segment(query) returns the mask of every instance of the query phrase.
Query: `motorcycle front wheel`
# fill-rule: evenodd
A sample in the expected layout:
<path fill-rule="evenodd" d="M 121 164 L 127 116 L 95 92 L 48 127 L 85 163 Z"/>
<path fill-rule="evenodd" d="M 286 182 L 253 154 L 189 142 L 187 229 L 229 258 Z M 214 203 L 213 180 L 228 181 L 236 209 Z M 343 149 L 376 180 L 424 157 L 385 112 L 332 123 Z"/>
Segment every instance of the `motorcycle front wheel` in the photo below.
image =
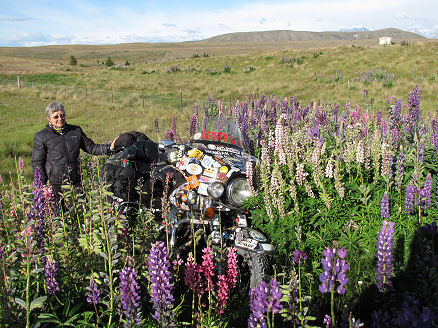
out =
<path fill-rule="evenodd" d="M 249 291 L 259 285 L 261 281 L 265 281 L 268 280 L 271 274 L 271 270 L 268 258 L 266 254 L 260 253 L 256 253 L 240 249 L 236 249 L 239 256 L 239 279 L 239 284 L 244 287 L 245 285 L 249 287 Z"/>

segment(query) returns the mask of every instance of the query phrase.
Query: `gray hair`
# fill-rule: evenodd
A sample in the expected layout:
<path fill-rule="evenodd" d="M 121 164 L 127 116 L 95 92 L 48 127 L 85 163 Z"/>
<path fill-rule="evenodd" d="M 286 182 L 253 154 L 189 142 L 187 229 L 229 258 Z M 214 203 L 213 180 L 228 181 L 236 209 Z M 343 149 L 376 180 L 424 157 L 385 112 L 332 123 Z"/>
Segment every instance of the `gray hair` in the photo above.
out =
<path fill-rule="evenodd" d="M 53 102 L 49 104 L 48 104 L 45 110 L 46 117 L 50 117 L 54 112 L 61 111 L 65 114 L 65 110 L 62 104 L 58 102 Z"/>

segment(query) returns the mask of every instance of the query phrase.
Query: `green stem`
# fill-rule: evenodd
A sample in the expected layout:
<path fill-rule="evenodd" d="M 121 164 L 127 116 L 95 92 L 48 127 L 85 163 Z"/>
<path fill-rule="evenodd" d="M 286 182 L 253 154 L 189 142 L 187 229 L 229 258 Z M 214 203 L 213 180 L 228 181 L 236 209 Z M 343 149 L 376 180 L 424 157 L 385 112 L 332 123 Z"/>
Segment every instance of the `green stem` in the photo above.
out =
<path fill-rule="evenodd" d="M 26 257 L 26 328 L 30 328 L 30 302 L 29 297 L 30 297 L 29 293 L 30 277 L 30 258 L 29 253 Z"/>
<path fill-rule="evenodd" d="M 332 323 L 332 327 L 335 327 L 336 326 L 335 322 L 334 305 L 334 287 L 332 287 L 331 294 L 331 313 Z"/>
<path fill-rule="evenodd" d="M 110 313 L 108 326 L 111 326 L 111 324 L 113 313 L 114 301 L 113 282 L 112 259 L 112 255 L 110 242 L 110 238 L 108 234 L 108 229 L 107 224 L 104 213 L 104 204 L 103 200 L 104 194 L 103 196 L 100 174 L 100 168 L 98 165 L 97 170 L 99 190 L 100 213 L 101 219 L 102 224 L 103 222 L 104 233 L 106 244 L 106 248 L 108 260 L 108 271 L 109 281 L 110 303 L 109 307 Z"/>

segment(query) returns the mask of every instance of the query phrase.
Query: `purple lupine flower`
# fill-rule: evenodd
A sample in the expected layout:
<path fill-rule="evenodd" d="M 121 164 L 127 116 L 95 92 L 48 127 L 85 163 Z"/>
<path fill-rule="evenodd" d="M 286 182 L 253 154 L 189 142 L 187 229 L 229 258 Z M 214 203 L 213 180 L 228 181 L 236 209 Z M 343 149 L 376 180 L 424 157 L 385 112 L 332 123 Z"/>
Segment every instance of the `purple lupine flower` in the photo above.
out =
<path fill-rule="evenodd" d="M 433 130 L 433 134 L 434 152 L 434 159 L 435 161 L 438 155 L 438 125 L 436 121 L 435 120 L 432 122 Z"/>
<path fill-rule="evenodd" d="M 381 217 L 384 218 L 389 218 L 390 216 L 390 200 L 389 195 L 387 191 L 386 190 L 382 197 L 381 202 Z"/>
<path fill-rule="evenodd" d="M 425 306 L 421 306 L 421 305 L 418 299 L 406 292 L 404 296 L 404 301 L 402 307 L 398 312 L 394 319 L 393 326 L 398 327 L 419 327 L 426 328 L 433 327 L 436 322 L 437 316 L 430 307 Z"/>
<path fill-rule="evenodd" d="M 251 313 L 248 322 L 248 327 L 257 327 L 257 323 L 262 327 L 267 327 L 267 315 L 270 313 L 276 314 L 280 312 L 283 308 L 283 307 L 280 301 L 283 296 L 278 283 L 274 278 L 272 278 L 269 285 L 264 281 L 263 281 L 256 287 L 251 290 L 250 299 L 250 309 Z"/>
<path fill-rule="evenodd" d="M 173 132 L 172 131 L 172 130 L 167 129 L 166 131 L 166 135 L 165 139 L 168 140 L 175 140 L 175 136 Z"/>
<path fill-rule="evenodd" d="M 377 277 L 376 275 L 377 286 L 380 292 L 384 292 L 385 285 L 391 286 L 392 268 L 392 259 L 394 227 L 394 223 L 389 221 L 384 220 L 382 227 L 378 235 L 377 246 Z"/>
<path fill-rule="evenodd" d="M 331 316 L 330 316 L 326 314 L 324 317 L 323 323 L 325 326 L 325 328 L 330 328 L 331 324 L 332 324 L 332 320 Z"/>
<path fill-rule="evenodd" d="M 266 328 L 267 324 L 265 315 L 266 311 L 265 303 L 267 298 L 268 291 L 268 287 L 265 281 L 262 281 L 259 285 L 251 290 L 250 297 L 250 310 L 251 312 L 248 321 L 248 328 L 255 328 L 259 324 L 261 328 Z"/>
<path fill-rule="evenodd" d="M 419 200 L 420 206 L 424 209 L 429 208 L 431 204 L 431 203 L 432 186 L 433 182 L 431 174 L 430 172 L 427 176 L 422 188 L 420 189 L 419 194 Z"/>
<path fill-rule="evenodd" d="M 139 304 L 140 297 L 139 293 L 140 287 L 137 282 L 137 274 L 134 268 L 128 266 L 123 268 L 119 275 L 120 283 L 120 291 L 121 297 L 119 307 L 119 315 L 125 315 L 125 328 L 129 327 L 138 326 L 141 324 L 141 320 L 140 303 Z"/>
<path fill-rule="evenodd" d="M 393 149 L 397 149 L 399 144 L 400 139 L 400 135 L 399 131 L 397 127 L 393 127 L 392 130 L 392 145 Z"/>
<path fill-rule="evenodd" d="M 411 214 L 414 210 L 415 202 L 415 198 L 417 191 L 417 189 L 411 180 L 406 188 L 405 199 L 405 209 L 406 213 Z"/>
<path fill-rule="evenodd" d="M 349 270 L 349 266 L 346 262 L 345 258 L 347 255 L 347 251 L 343 248 L 339 249 L 327 247 L 323 252 L 324 256 L 321 261 L 324 271 L 319 278 L 322 284 L 318 287 L 321 293 L 334 292 L 335 284 L 337 280 L 340 283 L 336 290 L 341 295 L 345 293 L 345 286 L 349 281 L 345 273 Z"/>
<path fill-rule="evenodd" d="M 301 261 L 300 260 L 303 262 L 307 260 L 308 256 L 307 255 L 304 251 L 299 251 L 301 250 L 297 249 L 294 251 L 293 262 L 297 264 Z"/>
<path fill-rule="evenodd" d="M 428 235 L 434 235 L 438 229 L 436 221 L 434 221 L 430 224 L 427 223 L 420 227 L 420 231 L 425 234 Z"/>
<path fill-rule="evenodd" d="M 196 131 L 196 129 L 198 122 L 198 105 L 195 105 L 194 107 L 194 111 L 193 115 L 191 119 L 190 126 L 190 136 L 193 137 Z"/>
<path fill-rule="evenodd" d="M 420 163 L 424 165 L 425 150 L 425 146 L 424 142 L 423 142 L 418 145 L 418 159 Z"/>
<path fill-rule="evenodd" d="M 100 292 L 96 283 L 93 277 L 91 277 L 88 289 L 87 298 L 87 302 L 95 305 L 99 303 L 100 299 Z"/>
<path fill-rule="evenodd" d="M 267 312 L 270 313 L 276 314 L 280 312 L 283 308 L 281 301 L 283 295 L 282 291 L 281 291 L 277 280 L 273 278 L 271 278 L 270 282 L 270 286 L 267 301 L 266 299 Z"/>
<path fill-rule="evenodd" d="M 364 89 L 363 92 L 364 97 L 367 98 L 368 96 L 368 90 Z"/>
<path fill-rule="evenodd" d="M 405 155 L 401 151 L 397 157 L 396 162 L 395 182 L 396 185 L 398 190 L 400 190 L 403 184 L 404 179 L 404 175 L 405 167 L 404 169 L 405 159 Z"/>
<path fill-rule="evenodd" d="M 418 122 L 419 122 L 420 116 L 420 106 L 421 90 L 419 85 L 417 85 L 409 95 L 408 101 L 410 109 L 409 110 L 409 115 L 411 119 L 411 124 Z"/>
<path fill-rule="evenodd" d="M 54 259 L 50 260 L 47 260 L 45 264 L 45 271 L 46 284 L 47 290 L 50 295 L 54 295 L 56 292 L 60 290 L 59 284 L 58 283 L 56 279 L 57 269 L 57 265 Z"/>
<path fill-rule="evenodd" d="M 174 299 L 172 295 L 173 287 L 170 266 L 171 266 L 167 249 L 163 241 L 158 241 L 151 246 L 148 263 L 151 286 L 151 298 L 153 302 L 153 306 L 155 313 L 151 316 L 163 326 L 173 326 L 174 322 L 173 321 L 172 311 Z"/>

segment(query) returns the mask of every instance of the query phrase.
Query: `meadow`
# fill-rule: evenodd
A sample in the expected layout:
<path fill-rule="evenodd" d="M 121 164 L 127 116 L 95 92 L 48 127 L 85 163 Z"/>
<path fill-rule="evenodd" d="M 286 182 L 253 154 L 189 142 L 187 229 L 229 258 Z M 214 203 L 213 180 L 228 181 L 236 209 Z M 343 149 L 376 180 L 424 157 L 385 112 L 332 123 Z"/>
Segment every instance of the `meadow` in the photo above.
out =
<path fill-rule="evenodd" d="M 3 325 L 45 325 L 93 327 L 130 326 L 160 327 L 178 325 L 209 327 L 362 327 L 436 327 L 438 315 L 437 256 L 437 167 L 438 131 L 436 117 L 437 67 L 433 65 L 438 52 L 438 43 L 432 41 L 384 47 L 351 44 L 333 47 L 260 51 L 254 53 L 230 55 L 194 54 L 178 59 L 150 59 L 143 61 L 115 55 L 117 67 L 109 68 L 102 65 L 105 55 L 69 67 L 67 52 L 59 58 L 32 59 L 31 71 L 21 67 L 29 58 L 2 57 L 1 109 L 2 147 L 2 223 L 0 241 L 2 271 L 0 317 L 5 318 Z M 248 295 L 226 290 L 218 281 L 210 282 L 205 275 L 208 256 L 199 259 L 199 268 L 187 259 L 168 258 L 162 244 L 155 243 L 157 223 L 149 213 L 143 213 L 133 227 L 123 216 L 114 215 L 98 171 L 104 159 L 83 157 L 84 196 L 76 198 L 73 190 L 66 186 L 66 196 L 73 204 L 65 214 L 56 212 L 38 182 L 31 179 L 30 156 L 33 134 L 44 126 L 43 109 L 46 103 L 56 99 L 66 104 L 69 122 L 80 124 L 95 141 L 107 140 L 121 132 L 135 130 L 144 132 L 153 138 L 163 138 L 173 119 L 178 119 L 175 134 L 182 140 L 187 139 L 191 118 L 213 113 L 229 116 L 242 127 L 249 152 L 261 159 L 254 177 L 258 192 L 246 205 L 255 227 L 268 234 L 278 249 L 273 261 L 275 272 L 272 279 Z M 197 273 L 207 288 L 202 292 L 190 283 L 188 272 Z M 19 73 L 22 85 L 18 90 L 16 77 Z M 156 263 L 165 268 L 162 272 L 155 268 Z M 153 126 L 156 117 L 160 128 Z"/>

